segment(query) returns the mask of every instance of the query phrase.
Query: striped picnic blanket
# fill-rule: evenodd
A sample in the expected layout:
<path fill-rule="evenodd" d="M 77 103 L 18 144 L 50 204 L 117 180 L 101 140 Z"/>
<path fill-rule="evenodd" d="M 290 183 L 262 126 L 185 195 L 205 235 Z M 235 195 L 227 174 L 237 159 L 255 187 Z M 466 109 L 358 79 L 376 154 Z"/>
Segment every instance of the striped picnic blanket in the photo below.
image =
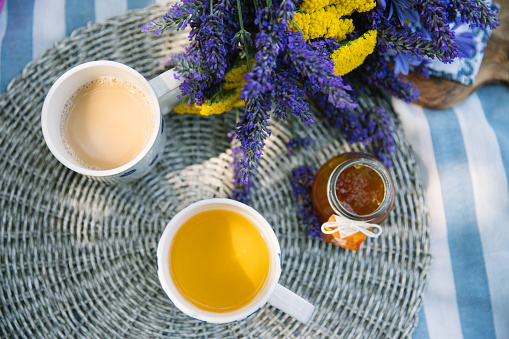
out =
<path fill-rule="evenodd" d="M 394 106 L 399 115 L 408 138 L 414 149 L 420 164 L 432 221 L 432 250 L 433 258 L 428 285 L 418 325 L 413 335 L 414 339 L 488 338 L 508 339 L 509 335 L 509 194 L 508 184 L 509 164 L 509 89 L 502 85 L 491 85 L 482 88 L 462 103 L 450 110 L 434 111 L 394 100 Z M 4 92 L 10 80 L 18 75 L 27 63 L 38 56 L 55 41 L 68 35 L 75 29 L 83 26 L 90 21 L 100 21 L 136 8 L 141 8 L 165 0 L 0 0 L 0 92 Z"/>

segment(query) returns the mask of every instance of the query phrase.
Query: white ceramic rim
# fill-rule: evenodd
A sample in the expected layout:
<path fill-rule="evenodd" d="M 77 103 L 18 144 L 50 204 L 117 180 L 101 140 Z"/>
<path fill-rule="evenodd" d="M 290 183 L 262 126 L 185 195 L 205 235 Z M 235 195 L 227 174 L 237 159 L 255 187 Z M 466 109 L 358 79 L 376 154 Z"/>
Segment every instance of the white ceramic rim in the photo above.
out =
<path fill-rule="evenodd" d="M 158 100 L 156 95 L 149 83 L 142 75 L 132 68 L 128 66 L 118 62 L 106 60 L 98 60 L 84 63 L 74 67 L 67 71 L 61 76 L 57 80 L 50 89 L 44 100 L 41 116 L 41 125 L 44 138 L 48 147 L 53 155 L 65 166 L 74 171 L 87 176 L 96 177 L 103 177 L 117 175 L 130 169 L 146 156 L 154 144 L 159 132 L 161 121 L 161 114 Z M 83 70 L 89 68 L 99 66 L 115 67 L 130 73 L 145 85 L 145 89 L 149 96 L 153 106 L 154 114 L 154 127 L 150 138 L 147 144 L 141 152 L 132 160 L 122 166 L 107 170 L 94 170 L 84 168 L 69 160 L 59 152 L 53 141 L 54 137 L 50 136 L 48 125 L 48 115 L 51 114 L 50 109 L 51 100 L 61 85 L 66 79 Z M 60 139 L 60 136 L 55 137 Z M 106 77 L 108 74 L 104 74 Z"/>
<path fill-rule="evenodd" d="M 272 228 L 261 214 L 249 206 L 231 199 L 214 198 L 214 199 L 201 200 L 190 205 L 175 215 L 167 225 L 159 241 L 157 252 L 157 267 L 159 279 L 164 291 L 171 300 L 181 311 L 194 318 L 211 323 L 227 323 L 237 321 L 245 318 L 256 312 L 264 305 L 265 305 L 277 286 L 281 273 L 281 255 L 279 243 Z M 190 303 L 180 294 L 171 277 L 169 262 L 169 253 L 174 236 L 182 224 L 192 216 L 205 210 L 220 209 L 222 205 L 236 207 L 241 209 L 245 212 L 244 216 L 248 217 L 252 221 L 256 220 L 255 226 L 263 233 L 269 252 L 269 275 L 265 284 L 261 292 L 251 303 L 240 309 L 235 311 L 223 313 L 212 312 L 203 310 Z"/>

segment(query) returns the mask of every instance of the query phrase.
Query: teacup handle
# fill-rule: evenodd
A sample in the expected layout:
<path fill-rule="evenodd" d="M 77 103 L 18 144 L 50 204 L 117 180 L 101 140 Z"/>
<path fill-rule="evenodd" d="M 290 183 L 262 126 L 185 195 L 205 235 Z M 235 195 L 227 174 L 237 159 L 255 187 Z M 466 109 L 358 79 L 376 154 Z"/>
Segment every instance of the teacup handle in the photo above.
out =
<path fill-rule="evenodd" d="M 152 87 L 157 97 L 160 104 L 161 112 L 164 114 L 168 113 L 170 110 L 178 104 L 180 99 L 177 96 L 181 94 L 181 91 L 179 87 L 182 81 L 174 78 L 175 72 L 171 69 L 148 81 L 151 87 Z"/>
<path fill-rule="evenodd" d="M 306 300 L 289 290 L 279 284 L 278 284 L 275 289 L 268 301 L 268 303 L 277 308 L 281 310 L 294 318 L 299 321 L 305 324 L 309 321 L 314 311 L 315 307 L 310 303 Z"/>

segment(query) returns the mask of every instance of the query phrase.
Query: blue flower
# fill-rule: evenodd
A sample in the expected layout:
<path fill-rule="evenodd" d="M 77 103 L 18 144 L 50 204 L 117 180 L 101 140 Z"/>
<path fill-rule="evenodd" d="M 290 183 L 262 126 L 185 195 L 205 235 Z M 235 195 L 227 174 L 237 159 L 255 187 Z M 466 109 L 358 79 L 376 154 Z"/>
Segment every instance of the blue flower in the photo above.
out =
<path fill-rule="evenodd" d="M 456 42 L 458 46 L 459 56 L 459 57 L 464 58 L 472 58 L 475 54 L 477 47 L 474 34 L 471 32 L 464 32 L 456 34 Z"/>
<path fill-rule="evenodd" d="M 411 66 L 415 67 L 420 66 L 423 61 L 423 59 L 419 57 L 415 56 L 407 56 L 400 54 L 398 54 L 394 59 L 394 73 L 397 74 L 401 74 L 408 75 Z"/>
<path fill-rule="evenodd" d="M 388 0 L 389 8 L 389 12 L 387 18 L 390 19 L 395 11 L 401 25 L 405 25 L 405 21 L 412 23 L 418 23 L 420 18 L 419 13 L 414 6 L 414 4 L 419 2 L 419 0 L 415 1 L 411 0 Z M 385 1 L 382 5 L 385 9 Z"/>

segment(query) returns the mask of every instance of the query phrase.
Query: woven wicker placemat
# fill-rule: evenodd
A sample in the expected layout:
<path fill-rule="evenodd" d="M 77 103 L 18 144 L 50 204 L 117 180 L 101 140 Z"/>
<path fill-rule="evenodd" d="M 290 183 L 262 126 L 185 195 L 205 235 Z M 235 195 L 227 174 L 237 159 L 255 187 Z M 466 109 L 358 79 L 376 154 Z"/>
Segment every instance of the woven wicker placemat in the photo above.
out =
<path fill-rule="evenodd" d="M 372 151 L 361 144 L 350 145 L 332 128 L 319 118 L 312 127 L 299 129 L 300 136 L 309 135 L 316 141 L 299 157 L 289 156 L 285 145 L 291 136 L 286 124 L 271 119 L 272 135 L 267 143 L 252 193 L 252 206 L 266 217 L 280 240 L 284 264 L 280 283 L 313 303 L 317 311 L 306 326 L 268 305 L 246 320 L 226 325 L 212 325 L 195 320 L 180 312 L 166 296 L 158 282 L 155 259 L 157 243 L 166 224 L 179 210 L 199 199 L 231 196 L 231 150 L 226 134 L 234 128 L 234 117 L 229 113 L 218 116 L 202 117 L 170 113 L 165 119 L 167 138 L 165 152 L 154 172 L 138 182 L 123 186 L 101 184 L 69 171 L 52 156 L 44 143 L 40 127 L 40 111 L 45 95 L 58 76 L 71 67 L 89 60 L 108 59 L 123 62 L 149 77 L 158 61 L 187 41 L 185 36 L 168 34 L 165 38 L 141 34 L 138 27 L 164 12 L 164 8 L 154 6 L 100 23 L 89 24 L 53 46 L 38 59 L 30 63 L 0 97 L 0 278 L 2 292 L 0 296 L 0 337 L 49 338 L 61 337 L 122 338 L 180 338 L 187 337 L 220 338 L 249 337 L 320 338 L 324 337 L 367 338 L 409 337 L 415 327 L 430 262 L 428 215 L 425 206 L 416 160 L 393 113 L 397 131 L 392 171 L 397 191 L 395 208 L 385 226 L 384 236 L 376 240 L 367 239 L 358 252 L 344 250 L 311 238 L 298 220 L 290 181 L 291 169 L 301 164 L 318 166 L 332 156 L 345 151 Z"/>

